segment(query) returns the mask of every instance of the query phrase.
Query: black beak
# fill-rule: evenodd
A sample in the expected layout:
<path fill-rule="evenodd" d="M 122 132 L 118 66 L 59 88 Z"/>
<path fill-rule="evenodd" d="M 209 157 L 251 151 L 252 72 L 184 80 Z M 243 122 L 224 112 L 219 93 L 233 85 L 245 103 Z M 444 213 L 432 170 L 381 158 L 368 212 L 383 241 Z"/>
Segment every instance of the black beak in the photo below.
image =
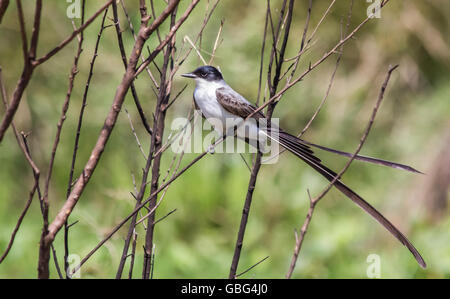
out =
<path fill-rule="evenodd" d="M 195 74 L 191 73 L 187 73 L 180 75 L 187 78 L 196 78 L 197 76 Z"/>

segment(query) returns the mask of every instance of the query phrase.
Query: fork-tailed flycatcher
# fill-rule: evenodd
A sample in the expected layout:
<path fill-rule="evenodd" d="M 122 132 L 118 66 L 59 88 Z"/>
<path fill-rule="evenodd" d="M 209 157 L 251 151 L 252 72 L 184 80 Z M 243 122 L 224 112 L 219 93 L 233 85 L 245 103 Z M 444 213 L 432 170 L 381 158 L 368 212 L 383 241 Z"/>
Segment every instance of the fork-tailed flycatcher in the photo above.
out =
<path fill-rule="evenodd" d="M 236 135 L 250 143 L 248 138 L 267 138 L 274 129 L 270 126 L 260 127 L 255 120 L 260 121 L 266 118 L 262 112 L 253 113 L 257 108 L 229 86 L 224 80 L 220 71 L 211 66 L 203 66 L 190 73 L 184 74 L 182 76 L 195 79 L 196 85 L 194 92 L 194 103 L 201 111 L 204 117 L 211 122 L 215 129 L 226 134 L 234 133 L 229 124 L 235 125 L 240 122 L 248 127 L 244 137 L 236 131 Z M 313 144 L 277 128 L 277 138 L 273 140 L 302 160 L 332 183 L 337 174 L 323 164 L 320 159 L 316 157 L 310 147 L 312 146 L 351 158 L 352 154 Z M 333 185 L 382 225 L 405 246 L 409 249 L 421 267 L 426 268 L 426 263 L 417 250 L 412 244 L 396 227 L 371 205 L 347 186 L 338 178 Z M 408 166 L 388 161 L 364 156 L 355 156 L 355 159 L 410 171 L 420 172 Z M 218 121 L 221 127 L 218 129 Z M 252 116 L 247 120 L 245 118 Z"/>

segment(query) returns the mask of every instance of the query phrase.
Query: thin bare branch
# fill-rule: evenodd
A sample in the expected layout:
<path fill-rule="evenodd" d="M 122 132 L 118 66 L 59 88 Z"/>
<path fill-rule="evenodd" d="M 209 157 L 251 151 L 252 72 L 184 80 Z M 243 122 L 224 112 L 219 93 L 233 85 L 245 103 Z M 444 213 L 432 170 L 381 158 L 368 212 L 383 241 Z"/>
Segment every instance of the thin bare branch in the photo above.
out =
<path fill-rule="evenodd" d="M 75 38 L 78 34 L 86 29 L 99 15 L 111 5 L 114 0 L 109 0 L 98 10 L 81 26 L 76 30 L 71 33 L 71 35 L 64 40 L 54 48 L 46 54 L 43 56 L 33 61 L 33 66 L 36 66 L 41 64 L 49 59 L 56 54 Z"/>
<path fill-rule="evenodd" d="M 250 267 L 246 270 L 240 273 L 235 276 L 236 278 L 241 276 L 248 272 L 263 262 L 270 257 L 268 256 L 266 256 L 266 257 L 262 259 Z"/>
<path fill-rule="evenodd" d="M 116 1 L 112 3 L 113 11 L 114 21 L 116 32 L 118 39 L 119 48 L 124 66 L 125 70 L 127 69 L 127 59 L 124 45 L 122 36 L 122 32 L 120 28 L 120 23 L 118 18 L 117 7 Z M 137 109 L 143 123 L 144 127 L 151 136 L 152 131 L 146 117 L 140 102 L 134 83 L 132 82 L 130 86 L 131 92 Z"/>

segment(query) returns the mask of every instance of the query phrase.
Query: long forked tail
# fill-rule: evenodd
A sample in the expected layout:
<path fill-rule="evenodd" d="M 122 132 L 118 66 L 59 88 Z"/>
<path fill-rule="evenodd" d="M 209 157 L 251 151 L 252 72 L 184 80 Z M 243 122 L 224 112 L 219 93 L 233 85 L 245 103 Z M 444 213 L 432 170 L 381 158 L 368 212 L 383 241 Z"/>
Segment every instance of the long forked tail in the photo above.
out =
<path fill-rule="evenodd" d="M 426 268 L 426 263 L 418 251 L 406 237 L 388 220 L 372 206 L 338 179 L 335 181 L 334 186 L 370 215 L 383 226 L 406 247 L 410 250 L 421 267 Z M 314 156 L 313 151 L 303 141 L 296 137 L 280 130 L 278 140 L 273 139 L 268 133 L 268 136 L 309 165 L 329 181 L 332 182 L 337 175 L 336 173 L 321 163 L 320 159 Z"/>
<path fill-rule="evenodd" d="M 365 156 L 360 155 L 356 155 L 354 160 L 359 160 L 365 162 L 381 165 L 389 167 L 403 170 L 415 173 L 423 174 L 424 173 L 410 166 L 394 162 L 376 158 Z M 313 147 L 319 148 L 319 149 L 343 156 L 351 158 L 354 154 L 342 151 L 341 151 L 312 143 L 302 139 L 301 141 L 305 144 L 306 144 Z"/>

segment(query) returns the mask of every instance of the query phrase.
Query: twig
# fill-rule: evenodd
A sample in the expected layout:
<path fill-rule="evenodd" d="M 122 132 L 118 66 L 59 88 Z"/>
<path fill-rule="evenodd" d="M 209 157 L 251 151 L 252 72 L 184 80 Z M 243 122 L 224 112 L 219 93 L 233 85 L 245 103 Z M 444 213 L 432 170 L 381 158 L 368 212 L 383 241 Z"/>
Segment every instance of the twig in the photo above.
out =
<path fill-rule="evenodd" d="M 54 164 L 56 153 L 59 143 L 63 124 L 66 118 L 66 115 L 68 110 L 73 88 L 75 78 L 78 73 L 78 62 L 82 51 L 82 47 L 84 39 L 83 32 L 80 32 L 78 40 L 78 46 L 77 51 L 75 55 L 73 65 L 69 77 L 69 82 L 65 100 L 62 108 L 61 115 L 57 124 L 57 130 L 53 145 L 49 164 L 48 171 L 45 183 L 44 194 L 44 201 L 46 201 L 48 197 L 48 192 Z M 66 226 L 65 233 L 64 241 L 65 245 L 64 266 L 65 272 L 67 273 L 68 264 L 67 260 L 68 256 L 68 230 Z M 85 23 L 84 22 L 85 0 L 83 0 L 82 9 L 81 24 Z M 71 181 L 69 181 L 69 186 L 70 188 Z M 74 27 L 75 27 L 74 23 L 72 22 Z"/>
<path fill-rule="evenodd" d="M 176 212 L 177 209 L 174 209 L 172 210 L 164 216 L 155 221 L 154 221 L 153 225 L 155 225 L 169 216 L 175 212 Z"/>
<path fill-rule="evenodd" d="M 187 35 L 185 35 L 184 38 L 184 40 L 188 42 L 195 51 L 196 51 L 197 55 L 200 59 L 204 65 L 208 65 L 207 64 L 205 60 L 197 48 Z"/>
<path fill-rule="evenodd" d="M 156 13 L 155 11 L 154 4 L 153 0 L 150 0 L 150 4 L 152 16 L 155 20 L 156 18 Z M 156 31 L 158 39 L 160 43 L 162 42 L 159 30 L 159 29 L 158 27 Z M 144 0 L 143 2 L 145 2 Z M 142 8 L 142 5 L 141 6 Z"/>
<path fill-rule="evenodd" d="M 24 65 L 27 65 L 28 61 L 28 54 L 29 56 L 28 50 L 28 46 L 26 29 L 25 24 L 25 19 L 23 11 L 22 4 L 21 0 L 16 0 L 16 2 L 18 14 L 20 28 L 22 43 L 22 48 L 24 61 Z"/>
<path fill-rule="evenodd" d="M 132 132 L 135 138 L 139 148 L 145 160 L 147 160 L 147 156 L 146 156 L 139 139 L 134 128 L 132 121 L 127 109 L 125 109 L 125 111 L 127 115 L 130 125 Z"/>
<path fill-rule="evenodd" d="M 139 75 L 148 64 L 153 61 L 157 54 L 161 51 L 163 47 L 165 47 L 175 33 L 190 14 L 197 4 L 198 4 L 199 0 L 192 0 L 191 4 L 188 7 L 183 15 L 171 29 L 170 33 L 166 36 L 166 37 L 155 49 L 137 69 L 135 75 L 135 76 Z M 150 30 L 146 30 L 144 33 L 147 37 L 151 32 Z"/>
<path fill-rule="evenodd" d="M 312 33 L 306 41 L 306 44 L 305 41 L 307 27 L 309 23 L 309 19 L 307 16 L 307 23 L 305 27 L 306 31 L 305 29 L 302 39 L 301 45 L 299 51 L 297 55 L 291 58 L 284 60 L 287 61 L 296 60 L 295 64 L 297 64 L 300 59 L 300 58 L 304 53 L 308 44 L 311 42 L 317 32 L 318 29 L 323 22 L 333 6 L 337 0 L 333 0 L 325 11 L 321 18 L 317 24 L 314 28 Z M 308 15 L 310 15 L 311 8 L 312 6 L 312 2 L 310 2 L 309 11 L 308 10 Z"/>
<path fill-rule="evenodd" d="M 46 54 L 43 56 L 33 61 L 33 66 L 36 66 L 41 64 L 49 59 L 56 54 L 75 38 L 78 34 L 86 29 L 99 15 L 111 5 L 114 0 L 109 0 L 98 10 L 81 26 L 76 30 L 72 32 L 72 34 L 64 40 L 58 45 Z"/>
<path fill-rule="evenodd" d="M 42 4 L 42 0 L 37 0 L 35 9 L 34 22 L 32 30 L 31 43 L 30 41 L 29 57 L 31 60 L 35 60 L 36 54 L 38 39 L 39 35 L 41 18 Z"/>
<path fill-rule="evenodd" d="M 256 105 L 259 105 L 260 96 L 261 92 L 262 79 L 264 60 L 264 55 L 265 47 L 267 32 L 268 23 L 270 7 L 270 3 L 268 0 L 267 3 L 268 9 L 266 9 L 265 20 L 265 22 L 263 34 L 263 39 L 261 48 L 260 61 L 259 77 L 258 86 L 258 91 L 256 101 Z"/>
<path fill-rule="evenodd" d="M 219 43 L 219 39 L 223 28 L 224 22 L 222 19 L 221 22 L 216 38 L 213 48 L 213 49 L 210 60 L 209 60 L 208 64 L 211 65 L 214 59 L 215 55 L 215 53 L 217 49 Z"/>
<path fill-rule="evenodd" d="M 268 256 L 267 256 L 255 264 L 250 267 L 246 270 L 235 276 L 236 278 L 241 276 L 253 269 L 253 268 L 257 266 L 263 262 L 270 257 Z"/>
<path fill-rule="evenodd" d="M 114 21 L 115 27 L 118 40 L 119 48 L 124 66 L 125 70 L 127 69 L 127 59 L 124 45 L 122 37 L 122 32 L 120 28 L 120 23 L 118 18 L 117 7 L 116 1 L 112 3 Z M 132 82 L 130 86 L 131 92 L 137 109 L 141 118 L 144 127 L 151 136 L 152 131 L 146 117 L 140 102 L 134 83 Z"/>
<path fill-rule="evenodd" d="M 26 203 L 24 208 L 18 219 L 15 227 L 12 233 L 6 249 L 5 250 L 3 254 L 0 258 L 0 265 L 7 256 L 14 242 L 15 238 L 16 235 L 29 208 L 32 202 L 35 193 L 37 189 L 37 182 L 35 182 L 35 184 L 29 194 L 29 198 Z"/>
<path fill-rule="evenodd" d="M 132 34 L 135 41 L 137 40 L 137 36 L 134 29 L 133 25 L 127 11 L 125 6 L 123 0 L 121 0 L 121 5 L 123 9 L 124 13 L 126 17 L 127 18 L 131 33 Z M 151 80 L 157 89 L 159 89 L 159 86 L 149 68 L 150 67 L 146 67 L 146 70 Z M 141 58 L 143 62 L 145 60 L 141 54 Z"/>
<path fill-rule="evenodd" d="M 130 256 L 131 254 L 131 256 L 129 272 L 129 279 L 132 279 L 133 270 L 134 266 L 135 255 L 136 251 L 137 235 L 136 231 L 134 229 L 133 235 L 132 248 Z"/>
<path fill-rule="evenodd" d="M 32 189 L 29 194 L 29 198 L 26 203 L 24 208 L 18 219 L 15 227 L 12 233 L 6 249 L 0 258 L 0 265 L 8 254 L 14 242 L 17 233 L 26 214 L 30 205 L 31 205 L 34 195 L 38 187 L 38 180 L 35 179 L 35 183 Z M 0 87 L 3 103 L 6 109 L 8 108 L 6 89 L 4 85 L 2 75 L 2 70 L 0 66 Z M 17 138 L 19 145 L 21 145 L 20 141 L 17 136 L 18 136 L 14 123 L 11 123 L 12 126 Z M 39 172 L 36 173 L 39 174 Z M 35 177 L 36 179 L 36 174 Z"/>
<path fill-rule="evenodd" d="M 305 126 L 304 128 L 298 136 L 300 138 L 308 129 L 318 114 L 328 98 L 328 96 L 330 92 L 333 85 L 335 76 L 337 71 L 342 57 L 343 51 L 343 46 L 345 45 L 341 45 L 339 55 L 338 53 L 338 57 L 336 60 L 335 67 L 333 71 L 325 94 L 324 97 L 314 113 L 311 118 Z M 350 19 L 349 17 L 347 24 L 347 29 L 349 24 Z"/>

